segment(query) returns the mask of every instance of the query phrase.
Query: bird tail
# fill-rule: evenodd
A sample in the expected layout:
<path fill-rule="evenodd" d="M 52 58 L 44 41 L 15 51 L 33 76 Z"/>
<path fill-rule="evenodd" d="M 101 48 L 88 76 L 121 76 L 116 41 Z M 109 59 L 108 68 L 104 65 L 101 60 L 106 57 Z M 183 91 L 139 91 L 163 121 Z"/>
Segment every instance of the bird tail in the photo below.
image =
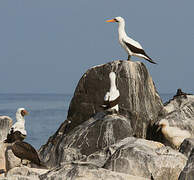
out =
<path fill-rule="evenodd" d="M 154 62 L 151 58 L 143 58 L 146 60 L 150 62 L 151 63 L 156 64 L 158 63 Z"/>

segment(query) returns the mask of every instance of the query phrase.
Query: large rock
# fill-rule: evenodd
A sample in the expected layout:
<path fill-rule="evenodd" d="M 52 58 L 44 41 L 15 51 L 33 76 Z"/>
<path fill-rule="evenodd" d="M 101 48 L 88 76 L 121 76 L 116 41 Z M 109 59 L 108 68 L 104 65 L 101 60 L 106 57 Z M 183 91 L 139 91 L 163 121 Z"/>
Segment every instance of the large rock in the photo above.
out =
<path fill-rule="evenodd" d="M 163 108 L 162 102 L 157 92 L 151 77 L 146 68 L 144 64 L 140 62 L 124 61 L 118 61 L 120 60 L 93 67 L 86 72 L 82 77 L 79 82 L 77 86 L 69 108 L 68 115 L 68 119 L 72 122 L 68 132 L 72 129 L 81 124 L 88 119 L 94 114 L 102 110 L 99 106 L 103 104 L 104 95 L 109 89 L 109 74 L 112 70 L 117 74 L 116 81 L 117 87 L 120 92 L 120 101 L 119 105 L 120 109 L 120 114 L 128 117 L 135 132 L 137 137 L 144 138 L 146 137 L 147 128 L 149 124 L 153 124 L 156 120 L 159 114 Z"/>
<path fill-rule="evenodd" d="M 43 179 L 50 180 L 58 180 L 65 179 L 84 180 L 128 180 L 149 180 L 147 179 L 142 177 L 125 174 L 111 171 L 105 169 L 99 168 L 93 165 L 80 163 L 73 163 L 75 164 L 69 163 L 71 164 L 64 165 L 56 168 L 47 173 L 44 174 L 40 176 L 40 180 L 45 180 Z"/>
<path fill-rule="evenodd" d="M 70 154 L 69 157 L 74 157 L 74 159 L 70 158 L 70 162 L 72 160 L 79 160 L 85 157 L 81 155 L 87 156 L 101 149 L 109 146 L 125 138 L 133 135 L 133 130 L 131 127 L 130 121 L 127 118 L 120 115 L 112 114 L 114 115 L 107 115 L 103 112 L 95 114 L 96 115 L 75 128 L 67 134 L 63 134 L 59 129 L 54 136 L 56 137 L 60 137 L 58 140 L 54 137 L 55 142 L 51 137 L 46 145 L 42 146 L 39 152 L 41 158 L 49 167 L 53 167 L 63 162 L 67 162 L 66 159 L 67 153 L 65 153 L 69 147 L 75 150 L 73 151 L 69 151 Z M 77 153 L 77 151 L 80 152 L 81 153 Z M 62 137 L 59 135 L 63 135 Z"/>
<path fill-rule="evenodd" d="M 8 172 L 6 177 L 7 177 L 8 180 L 13 180 L 11 179 L 16 180 L 39 180 L 39 176 L 46 173 L 49 170 L 44 169 L 32 168 L 30 168 L 26 166 L 22 166 L 20 167 L 16 167 L 12 169 Z"/>
<path fill-rule="evenodd" d="M 194 178 L 194 149 L 192 149 L 192 150 L 189 157 L 186 165 L 180 175 L 178 179 L 179 180 L 193 180 Z"/>
<path fill-rule="evenodd" d="M 107 161 L 104 166 L 104 168 L 110 170 L 122 173 L 130 174 L 135 176 L 137 175 L 142 177 L 149 178 L 152 174 L 152 178 L 158 180 L 177 180 L 180 173 L 184 167 L 186 163 L 187 159 L 184 155 L 168 147 L 163 146 L 159 143 L 142 139 L 136 139 L 132 137 L 127 139 L 125 144 L 119 147 L 115 152 Z"/>

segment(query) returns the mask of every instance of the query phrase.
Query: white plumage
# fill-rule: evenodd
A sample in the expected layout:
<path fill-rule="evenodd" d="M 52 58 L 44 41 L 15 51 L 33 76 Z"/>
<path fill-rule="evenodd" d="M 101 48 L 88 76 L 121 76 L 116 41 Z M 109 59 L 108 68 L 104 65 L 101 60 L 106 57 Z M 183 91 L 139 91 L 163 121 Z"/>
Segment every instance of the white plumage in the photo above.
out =
<path fill-rule="evenodd" d="M 171 143 L 178 149 L 178 148 L 184 140 L 184 139 L 192 137 L 191 136 L 191 135 L 188 131 L 184 130 L 179 129 L 181 128 L 175 127 L 170 127 L 168 121 L 164 119 L 159 122 L 159 127 L 160 125 L 162 129 L 161 129 L 163 134 L 167 140 Z"/>
<path fill-rule="evenodd" d="M 27 133 L 25 129 L 25 121 L 24 117 L 27 113 L 27 111 L 23 108 L 19 108 L 18 110 L 17 108 L 16 117 L 16 123 L 10 128 L 13 129 L 13 132 L 18 131 L 20 131 L 23 135 L 27 135 Z"/>
<path fill-rule="evenodd" d="M 145 52 L 139 42 L 138 42 L 127 36 L 126 32 L 125 31 L 125 20 L 121 17 L 115 17 L 114 19 L 108 20 L 106 21 L 109 22 L 118 22 L 118 28 L 119 42 L 124 49 L 125 49 L 128 54 L 128 59 L 129 61 L 131 56 L 136 56 L 147 60 L 152 63 L 156 64 Z"/>
<path fill-rule="evenodd" d="M 107 102 L 111 102 L 117 99 L 120 95 L 119 91 L 116 86 L 116 74 L 114 72 L 110 72 L 109 76 L 110 82 L 110 87 L 109 92 L 106 93 L 104 97 L 104 101 Z M 118 104 L 114 106 L 109 109 L 115 109 L 117 112 L 119 109 Z"/>

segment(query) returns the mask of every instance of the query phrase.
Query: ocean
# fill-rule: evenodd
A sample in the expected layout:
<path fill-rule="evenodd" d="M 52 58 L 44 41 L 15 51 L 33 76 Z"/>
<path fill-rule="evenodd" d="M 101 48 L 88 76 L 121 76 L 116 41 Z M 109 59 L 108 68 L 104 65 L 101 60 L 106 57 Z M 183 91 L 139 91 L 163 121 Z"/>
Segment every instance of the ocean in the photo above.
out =
<path fill-rule="evenodd" d="M 13 122 L 16 122 L 15 115 L 17 109 L 23 107 L 29 112 L 29 116 L 25 116 L 25 125 L 27 132 L 27 138 L 24 140 L 31 144 L 37 149 L 38 149 L 47 142 L 48 138 L 55 133 L 58 128 L 62 122 L 66 119 L 69 106 L 71 100 L 73 95 L 71 94 L 0 94 L 0 115 L 4 115 L 9 116 L 13 119 Z M 172 94 L 159 94 L 163 102 L 167 101 L 174 96 Z"/>

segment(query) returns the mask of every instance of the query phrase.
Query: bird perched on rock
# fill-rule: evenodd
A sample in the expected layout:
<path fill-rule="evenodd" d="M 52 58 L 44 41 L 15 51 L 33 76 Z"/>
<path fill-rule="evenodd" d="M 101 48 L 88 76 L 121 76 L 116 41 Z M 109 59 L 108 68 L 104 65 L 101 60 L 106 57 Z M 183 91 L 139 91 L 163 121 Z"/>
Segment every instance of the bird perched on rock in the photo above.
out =
<path fill-rule="evenodd" d="M 105 21 L 108 22 L 117 22 L 118 24 L 119 43 L 120 43 L 123 48 L 125 49 L 128 54 L 128 60 L 130 60 L 130 57 L 133 56 L 139 57 L 145 59 L 151 63 L 156 64 L 145 52 L 141 45 L 136 41 L 129 37 L 127 35 L 125 31 L 125 22 L 124 18 L 120 17 L 116 17 L 113 19 Z"/>
<path fill-rule="evenodd" d="M 17 121 L 11 128 L 8 134 L 7 135 L 7 139 L 3 141 L 6 143 L 11 143 L 17 140 L 21 140 L 21 141 L 25 139 L 27 134 L 26 130 L 25 129 L 25 121 L 24 116 L 28 114 L 27 110 L 23 108 L 19 108 L 16 113 L 16 121 Z"/>
<path fill-rule="evenodd" d="M 161 130 L 165 138 L 171 143 L 178 149 L 181 144 L 184 140 L 184 139 L 192 137 L 191 136 L 191 135 L 188 131 L 184 130 L 179 129 L 181 128 L 175 127 L 171 127 L 169 126 L 169 122 L 165 119 L 164 119 L 159 122 L 159 126 L 161 127 Z"/>
<path fill-rule="evenodd" d="M 22 160 L 29 160 L 30 162 L 35 164 L 39 166 L 46 167 L 40 160 L 37 152 L 33 146 L 26 142 L 20 141 L 21 140 L 16 140 L 13 144 L 12 142 L 11 149 L 12 151 L 15 156 L 21 159 L 21 163 L 22 165 Z"/>
<path fill-rule="evenodd" d="M 112 110 L 116 110 L 117 113 L 119 109 L 118 105 L 120 97 L 120 95 L 119 91 L 116 86 L 116 74 L 114 72 L 110 72 L 109 75 L 110 83 L 110 87 L 109 91 L 105 94 L 104 99 L 104 104 L 101 106 L 105 109 L 104 110 L 110 109 Z"/>

